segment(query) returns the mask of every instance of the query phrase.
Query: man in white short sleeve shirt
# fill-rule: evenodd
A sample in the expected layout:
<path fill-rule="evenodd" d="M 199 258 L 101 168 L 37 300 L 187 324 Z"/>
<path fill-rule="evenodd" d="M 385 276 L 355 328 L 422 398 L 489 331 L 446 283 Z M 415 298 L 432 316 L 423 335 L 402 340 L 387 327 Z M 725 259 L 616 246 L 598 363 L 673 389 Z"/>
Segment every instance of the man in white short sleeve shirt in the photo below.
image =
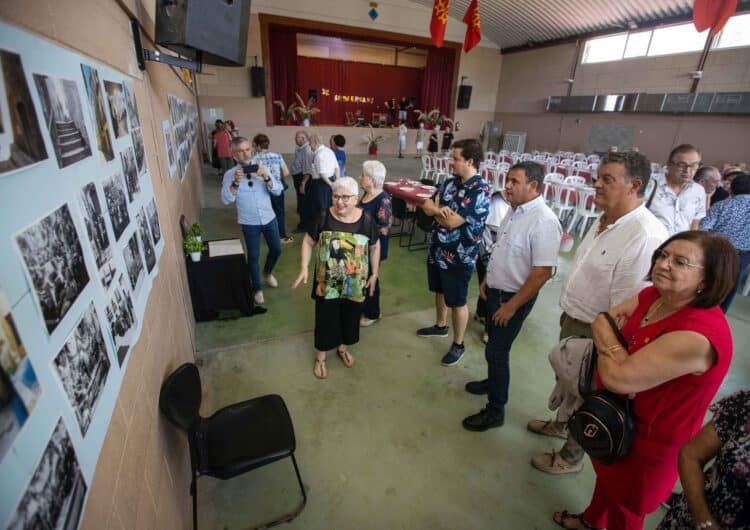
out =
<path fill-rule="evenodd" d="M 700 220 L 706 216 L 706 193 L 704 188 L 693 180 L 694 175 L 701 165 L 701 155 L 697 148 L 688 144 L 681 144 L 672 150 L 669 157 L 665 177 L 653 178 L 653 185 L 649 185 L 645 193 L 647 200 L 648 207 L 655 216 L 665 225 L 670 236 L 683 231 L 698 229 Z"/>
<path fill-rule="evenodd" d="M 649 272 L 653 251 L 668 238 L 667 228 L 644 206 L 643 191 L 649 181 L 650 163 L 643 154 L 635 152 L 619 152 L 606 154 L 601 160 L 597 171 L 595 205 L 603 212 L 596 225 L 591 227 L 581 243 L 572 261 L 570 271 L 561 292 L 560 303 L 562 309 L 560 339 L 572 336 L 592 337 L 591 324 L 598 314 L 634 296 L 648 284 L 645 278 Z M 583 450 L 571 437 L 560 452 L 543 453 L 532 457 L 531 464 L 538 469 L 551 474 L 575 473 L 582 469 Z M 527 426 L 530 431 L 547 436 L 566 438 L 566 421 L 530 420 Z"/>
<path fill-rule="evenodd" d="M 485 408 L 463 420 L 464 429 L 481 432 L 504 424 L 504 408 L 508 399 L 510 349 L 533 305 L 541 288 L 552 275 L 556 266 L 562 233 L 562 228 L 556 216 L 545 203 L 541 193 L 543 188 L 544 170 L 538 163 L 522 162 L 510 168 L 506 182 L 506 196 L 512 208 L 501 222 L 496 243 L 492 247 L 485 280 L 480 287 L 480 296 L 486 296 L 488 342 L 485 348 L 485 356 L 488 366 L 488 379 L 466 383 L 466 391 L 473 394 L 488 394 L 488 402 Z"/>

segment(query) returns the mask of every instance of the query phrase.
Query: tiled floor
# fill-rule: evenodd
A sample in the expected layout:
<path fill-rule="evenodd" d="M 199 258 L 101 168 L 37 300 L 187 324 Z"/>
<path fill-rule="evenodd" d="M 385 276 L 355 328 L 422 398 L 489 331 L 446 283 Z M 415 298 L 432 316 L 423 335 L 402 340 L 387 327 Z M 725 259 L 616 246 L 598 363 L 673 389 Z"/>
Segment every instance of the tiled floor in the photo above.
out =
<path fill-rule="evenodd" d="M 464 392 L 464 383 L 487 374 L 478 322 L 470 321 L 466 356 L 456 368 L 444 368 L 439 362 L 451 339 L 420 339 L 414 333 L 417 328 L 434 322 L 433 300 L 426 287 L 424 251 L 409 252 L 394 241 L 381 275 L 383 319 L 361 333 L 361 342 L 351 350 L 358 363 L 347 370 L 335 355 L 329 355 L 329 378 L 323 382 L 313 378 L 313 306 L 308 285 L 295 291 L 289 288 L 299 269 L 299 239 L 285 248 L 275 273 L 281 287 L 265 290 L 267 315 L 197 324 L 196 341 L 204 386 L 204 415 L 228 403 L 267 393 L 279 393 L 286 400 L 295 424 L 300 469 L 310 498 L 306 509 L 288 528 L 313 529 L 507 529 L 556 528 L 549 518 L 554 510 L 565 508 L 576 511 L 585 508 L 593 488 L 593 473 L 588 461 L 579 475 L 551 477 L 534 470 L 527 462 L 538 451 L 559 448 L 561 441 L 534 435 L 524 429 L 528 418 L 547 418 L 546 402 L 555 380 L 546 355 L 557 339 L 561 279 L 566 273 L 570 255 L 561 256 L 559 275 L 545 286 L 512 351 L 510 400 L 504 427 L 483 433 L 470 433 L 461 428 L 460 419 L 483 406 L 483 399 Z M 226 482 L 205 478 L 199 480 L 199 507 L 201 528 L 246 528 L 294 506 L 299 496 L 291 463 L 283 461 Z M 735 339 L 735 361 L 719 395 L 750 385 L 750 363 L 745 345 L 750 336 L 750 300 L 739 295 L 729 315 Z M 202 220 L 210 238 L 239 237 L 234 208 L 222 206 L 218 200 L 218 178 L 206 168 Z M 417 176 L 419 163 L 416 159 L 382 158 L 391 178 Z M 288 226 L 296 224 L 293 193 L 287 192 Z M 365 157 L 350 156 L 347 170 L 354 174 Z M 646 528 L 654 528 L 664 513 L 659 511 L 647 520 Z M 476 299 L 476 284 L 470 290 L 471 305 Z"/>

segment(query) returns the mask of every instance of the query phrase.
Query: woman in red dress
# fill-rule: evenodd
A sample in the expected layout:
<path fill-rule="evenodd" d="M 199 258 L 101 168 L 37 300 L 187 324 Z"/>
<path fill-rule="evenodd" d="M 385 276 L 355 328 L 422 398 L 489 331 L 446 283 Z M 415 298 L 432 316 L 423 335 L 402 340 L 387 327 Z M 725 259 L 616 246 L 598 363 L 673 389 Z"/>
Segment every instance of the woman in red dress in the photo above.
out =
<path fill-rule="evenodd" d="M 700 429 L 706 412 L 729 368 L 732 355 L 732 338 L 728 323 L 718 305 L 728 293 L 738 274 L 738 257 L 732 245 L 725 238 L 701 231 L 688 231 L 674 235 L 654 252 L 650 276 L 653 286 L 646 288 L 635 297 L 610 310 L 628 343 L 628 351 L 621 347 L 605 318 L 600 314 L 592 325 L 595 344 L 599 352 L 597 380 L 598 385 L 618 394 L 631 395 L 636 423 L 634 440 L 629 453 L 624 459 L 610 465 L 591 459 L 597 476 L 591 503 L 582 514 L 554 513 L 553 520 L 561 527 L 578 529 L 641 530 L 646 515 L 654 511 L 669 495 L 678 477 L 678 454 L 681 447 Z"/>

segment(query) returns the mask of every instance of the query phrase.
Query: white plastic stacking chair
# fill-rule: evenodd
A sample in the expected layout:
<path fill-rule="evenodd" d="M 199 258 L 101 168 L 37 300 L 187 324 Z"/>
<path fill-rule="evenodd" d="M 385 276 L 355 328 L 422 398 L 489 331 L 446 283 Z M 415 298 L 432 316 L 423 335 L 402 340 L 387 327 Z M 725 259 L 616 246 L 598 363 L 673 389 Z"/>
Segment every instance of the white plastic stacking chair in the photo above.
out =
<path fill-rule="evenodd" d="M 544 183 L 542 195 L 545 201 L 551 206 L 554 204 L 555 198 L 555 191 L 554 184 L 557 183 L 562 184 L 564 179 L 564 175 L 557 173 L 548 173 L 544 179 Z"/>
<path fill-rule="evenodd" d="M 487 151 L 486 153 L 485 151 L 485 158 L 484 156 L 485 161 L 489 161 L 496 162 L 497 160 L 497 155 L 495 152 L 491 151 Z"/>
<path fill-rule="evenodd" d="M 426 154 L 421 156 L 422 168 L 420 174 L 420 180 L 424 179 L 429 180 L 434 180 L 434 172 L 433 161 L 431 156 Z"/>
<path fill-rule="evenodd" d="M 496 166 L 488 168 L 489 177 L 488 181 L 490 188 L 490 190 L 494 192 L 495 190 L 499 189 L 499 178 L 500 172 Z"/>
<path fill-rule="evenodd" d="M 511 152 L 510 155 L 512 163 L 514 164 L 518 162 L 520 158 L 521 154 L 517 152 Z"/>
<path fill-rule="evenodd" d="M 587 155 L 584 153 L 575 153 L 573 158 L 577 161 L 579 161 L 583 160 L 583 161 L 587 160 Z"/>
<path fill-rule="evenodd" d="M 449 158 L 439 157 L 435 159 L 435 182 L 438 183 L 450 177 Z"/>
<path fill-rule="evenodd" d="M 573 216 L 567 227 L 567 232 L 572 234 L 576 224 L 576 222 L 580 222 L 579 237 L 583 238 L 588 229 L 588 225 L 589 221 L 598 217 L 600 213 L 595 206 L 594 199 L 596 192 L 594 188 L 588 187 L 582 187 L 577 190 L 575 211 Z"/>
<path fill-rule="evenodd" d="M 584 169 L 588 166 L 588 162 L 585 160 L 577 160 L 573 162 L 572 167 L 576 169 Z"/>
<path fill-rule="evenodd" d="M 585 186 L 586 184 L 585 178 L 578 176 L 569 176 L 564 179 L 564 183 L 568 185 L 577 186 Z"/>
<path fill-rule="evenodd" d="M 491 165 L 484 163 L 480 163 L 480 176 L 491 186 L 492 182 Z"/>
<path fill-rule="evenodd" d="M 520 161 L 527 161 L 532 160 L 533 156 L 529 153 L 524 153 L 520 155 L 519 160 Z"/>
<path fill-rule="evenodd" d="M 587 157 L 587 161 L 589 162 L 589 164 L 595 163 L 598 164 L 600 160 L 600 159 L 599 155 L 595 154 L 591 154 Z"/>

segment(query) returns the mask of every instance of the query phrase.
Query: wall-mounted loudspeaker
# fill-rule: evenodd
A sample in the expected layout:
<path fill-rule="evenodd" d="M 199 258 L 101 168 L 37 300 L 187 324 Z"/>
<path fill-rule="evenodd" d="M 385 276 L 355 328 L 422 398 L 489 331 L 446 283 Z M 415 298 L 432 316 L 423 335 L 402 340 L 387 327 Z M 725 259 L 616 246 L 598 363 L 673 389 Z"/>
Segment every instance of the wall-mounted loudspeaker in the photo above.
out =
<path fill-rule="evenodd" d="M 255 66 L 250 68 L 251 82 L 251 93 L 253 97 L 261 97 L 265 96 L 265 83 L 264 68 L 262 67 Z"/>
<path fill-rule="evenodd" d="M 459 88 L 457 106 L 458 109 L 468 109 L 470 105 L 470 101 L 472 90 L 472 86 L 468 85 L 460 85 Z"/>

